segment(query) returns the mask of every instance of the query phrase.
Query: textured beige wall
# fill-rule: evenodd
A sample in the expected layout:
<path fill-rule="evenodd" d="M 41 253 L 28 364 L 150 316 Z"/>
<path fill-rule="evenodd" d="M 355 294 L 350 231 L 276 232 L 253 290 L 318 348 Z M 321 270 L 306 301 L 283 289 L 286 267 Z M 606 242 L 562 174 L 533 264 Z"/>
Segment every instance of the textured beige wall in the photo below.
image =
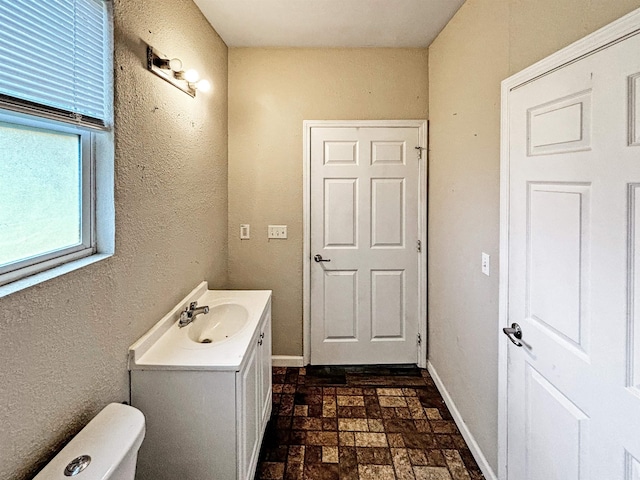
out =
<path fill-rule="evenodd" d="M 509 16 L 510 21 L 509 36 L 509 60 L 510 74 L 516 73 L 528 66 L 548 56 L 561 48 L 578 40 L 626 14 L 640 6 L 640 0 L 509 0 L 510 7 Z"/>
<path fill-rule="evenodd" d="M 429 224 L 429 345 L 430 359 L 493 469 L 497 467 L 498 342 L 507 340 L 498 336 L 499 173 L 500 127 L 500 81 L 639 6 L 639 0 L 468 0 L 429 48 L 430 169 Z M 479 272 L 482 251 L 491 254 L 491 277 L 486 277 Z"/>
<path fill-rule="evenodd" d="M 204 278 L 215 287 L 225 287 L 227 278 L 227 48 L 189 0 L 115 0 L 115 9 L 116 235 L 116 255 L 110 259 L 18 293 L 0 299 L 0 479 L 27 479 L 73 434 L 107 403 L 128 400 L 127 348 Z M 192 99 L 145 69 L 145 40 L 163 52 L 181 58 L 187 66 L 197 68 L 214 86 L 212 93 Z"/>
<path fill-rule="evenodd" d="M 429 254 L 428 335 L 429 360 L 435 367 L 480 446 L 495 468 L 497 453 L 497 317 L 499 214 L 499 128 L 500 82 L 508 74 L 508 0 L 467 1 L 430 48 L 430 176 L 428 250 Z M 481 251 L 491 254 L 493 276 L 487 277 L 480 272 Z"/>
<path fill-rule="evenodd" d="M 302 355 L 302 239 L 303 229 L 302 150 L 303 120 L 344 119 L 424 119 L 427 115 L 427 49 L 229 49 L 229 267 L 231 288 L 273 288 L 273 350 L 275 355 Z M 288 240 L 266 240 L 267 224 L 288 224 Z M 239 226 L 242 222 L 251 224 L 251 240 L 239 241 Z"/>

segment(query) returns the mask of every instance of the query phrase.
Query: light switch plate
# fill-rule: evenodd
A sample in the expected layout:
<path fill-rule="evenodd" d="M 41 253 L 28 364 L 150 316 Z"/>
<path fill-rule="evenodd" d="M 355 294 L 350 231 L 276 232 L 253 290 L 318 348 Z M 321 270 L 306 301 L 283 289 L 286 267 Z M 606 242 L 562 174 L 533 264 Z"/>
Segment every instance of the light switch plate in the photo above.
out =
<path fill-rule="evenodd" d="M 246 240 L 250 239 L 250 225 L 248 224 L 241 224 L 240 227 L 240 239 L 242 240 Z"/>
<path fill-rule="evenodd" d="M 268 239 L 287 239 L 287 225 L 268 225 Z"/>
<path fill-rule="evenodd" d="M 490 275 L 490 255 L 486 253 L 482 252 L 482 273 L 488 276 Z"/>

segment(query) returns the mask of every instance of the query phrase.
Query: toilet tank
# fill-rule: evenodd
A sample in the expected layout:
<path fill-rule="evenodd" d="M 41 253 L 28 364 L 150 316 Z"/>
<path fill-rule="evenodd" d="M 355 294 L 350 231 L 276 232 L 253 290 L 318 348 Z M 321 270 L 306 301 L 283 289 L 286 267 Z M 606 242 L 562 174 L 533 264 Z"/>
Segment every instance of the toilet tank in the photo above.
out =
<path fill-rule="evenodd" d="M 124 404 L 113 403 L 108 405 L 85 426 L 36 476 L 33 480 L 134 480 L 137 454 L 145 434 L 145 421 L 144 416 L 138 409 Z M 73 476 L 65 475 L 65 469 L 70 462 L 81 456 L 89 456 L 91 460 L 85 469 Z"/>

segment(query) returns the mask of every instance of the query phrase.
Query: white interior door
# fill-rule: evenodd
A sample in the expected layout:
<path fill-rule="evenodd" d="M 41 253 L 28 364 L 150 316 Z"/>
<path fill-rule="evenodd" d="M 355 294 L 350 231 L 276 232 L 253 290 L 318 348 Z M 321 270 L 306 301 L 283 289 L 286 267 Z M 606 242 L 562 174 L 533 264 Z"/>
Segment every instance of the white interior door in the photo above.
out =
<path fill-rule="evenodd" d="M 310 220 L 311 364 L 367 364 L 416 363 L 419 305 L 420 222 L 419 218 L 420 160 L 415 147 L 420 145 L 419 127 L 394 128 L 372 127 L 312 127 L 310 138 Z"/>
<path fill-rule="evenodd" d="M 509 220 L 508 323 L 518 323 L 522 331 L 522 347 L 508 343 L 507 474 L 509 480 L 640 480 L 640 280 L 640 129 L 640 36 L 636 35 L 509 92 Z"/>

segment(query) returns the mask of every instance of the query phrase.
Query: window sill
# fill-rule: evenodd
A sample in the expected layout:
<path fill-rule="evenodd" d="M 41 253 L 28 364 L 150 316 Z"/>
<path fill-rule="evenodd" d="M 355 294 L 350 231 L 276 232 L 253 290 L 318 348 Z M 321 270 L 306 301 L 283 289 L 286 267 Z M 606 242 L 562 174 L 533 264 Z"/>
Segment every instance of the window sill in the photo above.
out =
<path fill-rule="evenodd" d="M 31 287 L 60 276 L 106 259 L 113 256 L 113 253 L 98 253 L 93 255 L 69 262 L 36 274 L 15 281 L 0 287 L 0 299 L 12 294 Z"/>

